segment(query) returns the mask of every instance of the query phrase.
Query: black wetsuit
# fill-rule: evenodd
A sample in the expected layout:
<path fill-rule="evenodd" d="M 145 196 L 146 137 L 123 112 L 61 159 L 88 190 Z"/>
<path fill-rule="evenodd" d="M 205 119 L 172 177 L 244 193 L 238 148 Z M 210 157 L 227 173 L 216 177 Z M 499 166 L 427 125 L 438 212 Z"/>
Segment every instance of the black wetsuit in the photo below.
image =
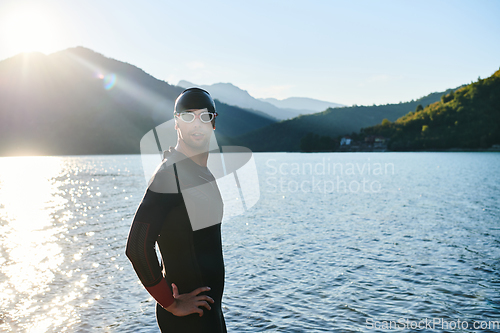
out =
<path fill-rule="evenodd" d="M 144 286 L 157 301 L 156 316 L 161 332 L 197 333 L 205 332 L 216 333 L 227 332 L 221 306 L 225 276 L 221 236 L 221 225 L 223 206 L 221 196 L 213 176 L 207 168 L 199 165 L 171 147 L 161 165 L 157 170 L 134 217 L 128 240 L 126 253 Z M 212 290 L 197 295 L 209 295 L 214 301 L 210 310 L 200 307 L 203 311 L 203 317 L 196 313 L 187 316 L 177 317 L 164 309 L 173 303 L 171 283 L 177 284 L 179 294 L 189 293 L 200 287 L 209 286 Z M 208 222 L 206 227 L 193 226 L 189 219 L 191 215 L 191 220 L 196 219 Z M 157 241 L 162 258 L 163 272 L 158 262 L 155 248 Z M 192 209 L 187 210 L 186 206 L 198 208 L 194 213 Z"/>

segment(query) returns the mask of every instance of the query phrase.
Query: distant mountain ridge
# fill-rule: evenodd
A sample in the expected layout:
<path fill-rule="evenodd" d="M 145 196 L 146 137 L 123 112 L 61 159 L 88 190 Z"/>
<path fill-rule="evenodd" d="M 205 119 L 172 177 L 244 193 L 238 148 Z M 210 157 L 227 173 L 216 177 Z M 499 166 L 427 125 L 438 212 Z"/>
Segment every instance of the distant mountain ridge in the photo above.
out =
<path fill-rule="evenodd" d="M 238 88 L 230 83 L 219 83 L 211 85 L 198 85 L 181 79 L 177 85 L 185 88 L 194 87 L 194 86 L 202 88 L 210 92 L 213 98 L 217 99 L 227 104 L 248 109 L 249 111 L 270 117 L 275 120 L 285 119 L 282 117 L 293 117 L 297 115 L 279 109 L 267 103 L 258 101 L 255 104 L 255 99 L 249 95 L 247 91 Z"/>
<path fill-rule="evenodd" d="M 22 54 L 0 61 L 0 156 L 21 155 L 71 155 L 94 154 L 120 154 L 139 153 L 139 145 L 141 137 L 155 127 L 171 119 L 175 99 L 184 88 L 171 85 L 155 78 L 135 66 L 106 57 L 89 49 L 77 47 L 47 55 L 36 53 Z M 217 119 L 215 136 L 220 144 L 229 144 L 229 138 L 251 130 L 271 124 L 274 120 L 216 100 L 217 111 L 222 116 Z"/>
<path fill-rule="evenodd" d="M 311 110 L 315 112 L 320 112 L 325 110 L 331 108 L 345 107 L 345 105 L 324 101 L 314 99 L 310 98 L 300 97 L 292 97 L 281 100 L 274 98 L 260 98 L 260 100 L 271 103 L 277 107 L 282 108 L 286 108 L 300 110 Z"/>
<path fill-rule="evenodd" d="M 306 98 L 294 97 L 281 101 L 274 99 L 267 100 L 254 98 L 246 91 L 230 83 L 218 83 L 210 85 L 198 85 L 189 81 L 181 80 L 177 85 L 186 88 L 194 86 L 198 86 L 209 91 L 211 95 L 223 102 L 228 104 L 237 106 L 251 110 L 257 110 L 265 113 L 276 119 L 283 120 L 290 119 L 303 114 L 310 114 L 326 110 L 329 106 L 334 107 L 341 106 L 340 104 L 332 103 Z"/>

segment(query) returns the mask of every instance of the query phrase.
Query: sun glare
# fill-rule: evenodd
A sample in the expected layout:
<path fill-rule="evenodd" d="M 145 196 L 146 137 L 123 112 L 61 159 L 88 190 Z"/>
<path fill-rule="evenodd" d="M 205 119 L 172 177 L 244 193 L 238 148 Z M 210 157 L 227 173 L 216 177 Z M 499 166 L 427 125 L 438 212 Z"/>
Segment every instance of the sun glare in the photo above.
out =
<path fill-rule="evenodd" d="M 29 52 L 36 52 L 49 53 L 54 51 L 57 47 L 58 39 L 60 35 L 55 23 L 54 18 L 46 9 L 31 7 L 18 8 L 5 11 L 0 16 L 0 26 L 1 40 L 4 47 L 8 48 L 10 52 L 14 53 Z"/>
<path fill-rule="evenodd" d="M 77 296 L 66 295 L 64 299 L 51 299 L 46 295 L 50 290 L 57 274 L 64 274 L 60 266 L 65 261 L 61 246 L 57 241 L 65 230 L 60 220 L 55 221 L 55 213 L 62 209 L 66 201 L 59 194 L 58 183 L 55 179 L 62 173 L 62 159 L 57 157 L 1 157 L 0 162 L 0 241 L 2 253 L 0 257 L 0 308 L 4 309 L 0 323 L 0 332 L 10 327 L 9 331 L 46 332 L 51 327 L 58 327 L 64 324 L 71 325 L 76 315 L 75 310 L 70 303 Z M 54 314 L 38 311 L 41 306 L 52 307 Z"/>

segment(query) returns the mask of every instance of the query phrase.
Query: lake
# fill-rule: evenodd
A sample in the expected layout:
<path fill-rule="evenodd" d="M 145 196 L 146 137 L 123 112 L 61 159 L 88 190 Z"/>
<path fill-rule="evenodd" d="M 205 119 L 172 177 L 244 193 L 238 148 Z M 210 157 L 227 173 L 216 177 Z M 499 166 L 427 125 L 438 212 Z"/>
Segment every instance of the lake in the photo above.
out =
<path fill-rule="evenodd" d="M 240 213 L 227 214 L 223 219 L 222 232 L 226 274 L 223 308 L 229 332 L 343 332 L 386 331 L 393 328 L 415 330 L 419 324 L 422 330 L 446 331 L 467 332 L 475 328 L 489 329 L 500 316 L 500 152 L 422 152 L 418 153 L 257 153 L 253 155 L 259 187 L 258 201 Z M 134 214 L 146 188 L 140 155 L 106 155 L 102 156 L 0 157 L 0 330 L 7 332 L 158 332 L 154 312 L 155 302 L 142 286 L 124 253 L 127 236 Z"/>

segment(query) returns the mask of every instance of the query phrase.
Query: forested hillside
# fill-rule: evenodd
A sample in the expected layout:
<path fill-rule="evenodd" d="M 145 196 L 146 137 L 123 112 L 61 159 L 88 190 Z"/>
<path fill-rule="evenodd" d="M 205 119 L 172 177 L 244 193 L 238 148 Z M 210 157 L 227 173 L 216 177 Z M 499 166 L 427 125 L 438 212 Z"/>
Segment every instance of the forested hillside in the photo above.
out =
<path fill-rule="evenodd" d="M 495 144 L 500 144 L 500 69 L 487 79 L 481 79 L 450 93 L 443 95 L 440 100 L 426 107 L 418 106 L 415 111 L 409 113 L 393 122 L 385 119 L 381 124 L 360 130 L 362 135 L 381 135 L 390 139 L 388 149 L 397 151 L 429 149 L 468 148 L 487 148 Z"/>

